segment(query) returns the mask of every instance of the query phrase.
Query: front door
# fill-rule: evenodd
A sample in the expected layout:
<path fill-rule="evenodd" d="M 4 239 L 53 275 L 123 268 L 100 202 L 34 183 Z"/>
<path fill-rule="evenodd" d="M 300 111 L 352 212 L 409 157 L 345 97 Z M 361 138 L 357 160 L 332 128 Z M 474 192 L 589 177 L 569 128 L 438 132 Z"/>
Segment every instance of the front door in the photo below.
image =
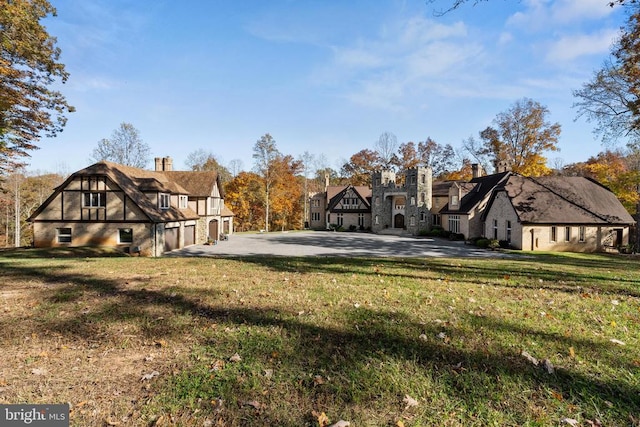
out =
<path fill-rule="evenodd" d="M 396 214 L 394 218 L 394 228 L 404 228 L 404 215 L 400 214 Z"/>
<path fill-rule="evenodd" d="M 209 239 L 215 241 L 219 240 L 219 232 L 218 221 L 219 220 L 215 219 L 209 222 Z"/>

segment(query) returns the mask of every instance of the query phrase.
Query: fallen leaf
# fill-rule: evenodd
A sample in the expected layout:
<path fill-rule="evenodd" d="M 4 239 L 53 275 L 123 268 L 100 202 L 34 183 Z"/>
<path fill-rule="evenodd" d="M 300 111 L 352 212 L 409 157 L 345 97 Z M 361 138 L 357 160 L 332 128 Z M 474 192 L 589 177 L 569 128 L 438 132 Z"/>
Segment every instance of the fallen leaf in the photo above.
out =
<path fill-rule="evenodd" d="M 544 359 L 543 364 L 544 367 L 548 374 L 553 374 L 555 371 L 555 369 L 551 361 L 547 359 Z"/>
<path fill-rule="evenodd" d="M 575 427 L 579 425 L 578 421 L 574 419 L 570 418 L 562 418 L 560 422 L 564 424 L 567 424 L 572 426 Z"/>
<path fill-rule="evenodd" d="M 423 333 L 423 335 L 422 333 L 419 337 L 419 339 L 426 341 L 428 340 L 428 339 L 427 335 Z"/>
<path fill-rule="evenodd" d="M 150 380 L 157 376 L 158 376 L 161 374 L 157 371 L 152 371 L 151 373 L 145 374 L 142 376 L 140 381 Z"/>
<path fill-rule="evenodd" d="M 551 393 L 554 398 L 559 401 L 565 400 L 564 399 L 561 393 L 557 392 L 553 390 L 551 390 Z"/>
<path fill-rule="evenodd" d="M 405 409 L 409 409 L 407 408 L 418 406 L 418 401 L 406 394 L 403 400 L 406 404 Z"/>
<path fill-rule="evenodd" d="M 319 425 L 319 427 L 326 427 L 329 423 L 329 419 L 324 412 L 319 413 L 315 411 L 312 411 L 312 414 L 317 421 Z"/>
<path fill-rule="evenodd" d="M 234 362 L 238 362 L 242 360 L 241 356 L 237 353 L 236 353 L 228 359 L 230 360 L 228 361 Z"/>
<path fill-rule="evenodd" d="M 161 339 L 162 340 L 157 340 L 153 342 L 154 345 L 158 347 L 166 347 L 167 343 L 166 341 Z"/>
<path fill-rule="evenodd" d="M 105 419 L 105 424 L 109 426 L 118 426 L 122 423 L 115 421 L 110 420 L 112 419 L 107 419 L 106 421 Z"/>
<path fill-rule="evenodd" d="M 246 406 L 250 406 L 257 410 L 259 410 L 260 409 L 262 405 L 258 402 L 254 400 L 250 401 L 247 401 L 243 402 L 243 405 Z"/>
<path fill-rule="evenodd" d="M 264 371 L 264 376 L 267 378 L 271 378 L 273 375 L 273 369 L 267 369 L 265 370 Z"/>
<path fill-rule="evenodd" d="M 335 423 L 328 427 L 346 427 L 350 426 L 350 422 L 342 420 L 339 420 L 339 421 Z"/>
<path fill-rule="evenodd" d="M 314 378 L 314 384 L 317 385 L 321 385 L 325 383 L 325 381 L 321 375 L 315 375 Z"/>
<path fill-rule="evenodd" d="M 437 333 L 437 337 L 441 339 L 445 339 L 446 337 L 446 333 L 442 332 L 441 331 L 438 335 Z"/>
<path fill-rule="evenodd" d="M 219 371 L 223 369 L 224 367 L 224 361 L 220 360 L 215 360 L 211 365 L 210 371 Z"/>
<path fill-rule="evenodd" d="M 612 343 L 624 346 L 626 345 L 626 343 L 617 339 L 610 339 L 610 343 L 611 341 Z"/>
<path fill-rule="evenodd" d="M 38 376 L 47 374 L 47 370 L 45 369 L 37 368 L 33 368 L 31 371 L 32 374 L 34 375 L 38 375 Z"/>
<path fill-rule="evenodd" d="M 398 420 L 396 423 L 396 426 L 399 427 L 405 427 L 405 425 L 403 421 L 402 420 Z"/>
<path fill-rule="evenodd" d="M 569 354 L 571 358 L 575 358 L 575 351 L 573 347 L 570 347 L 569 350 Z"/>
<path fill-rule="evenodd" d="M 526 358 L 529 362 L 531 362 L 533 365 L 538 366 L 539 362 L 537 359 L 530 355 L 527 351 L 523 350 L 521 353 L 522 356 Z"/>

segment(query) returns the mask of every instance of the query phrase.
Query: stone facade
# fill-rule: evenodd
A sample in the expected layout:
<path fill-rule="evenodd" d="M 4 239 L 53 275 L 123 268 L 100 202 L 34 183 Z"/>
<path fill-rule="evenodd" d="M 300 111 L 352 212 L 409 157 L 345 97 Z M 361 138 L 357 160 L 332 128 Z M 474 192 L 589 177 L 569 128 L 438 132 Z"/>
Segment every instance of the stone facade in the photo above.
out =
<path fill-rule="evenodd" d="M 372 231 L 378 233 L 385 230 L 404 231 L 415 236 L 422 230 L 428 230 L 431 226 L 432 188 L 433 184 L 431 167 L 418 167 L 406 170 L 403 174 L 397 176 L 393 171 L 386 170 L 374 172 L 372 178 Z"/>

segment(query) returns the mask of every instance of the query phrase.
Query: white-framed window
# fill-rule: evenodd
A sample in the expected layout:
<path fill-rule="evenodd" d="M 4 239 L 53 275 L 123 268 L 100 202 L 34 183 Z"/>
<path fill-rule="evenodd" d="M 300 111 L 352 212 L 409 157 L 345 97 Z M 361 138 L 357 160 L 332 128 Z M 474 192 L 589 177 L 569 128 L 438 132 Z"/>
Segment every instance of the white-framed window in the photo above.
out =
<path fill-rule="evenodd" d="M 379 223 L 379 216 L 377 215 L 375 215 L 374 222 L 377 226 Z"/>
<path fill-rule="evenodd" d="M 586 240 L 586 227 L 584 226 L 580 226 L 579 229 L 579 242 L 585 242 Z"/>
<path fill-rule="evenodd" d="M 571 240 L 571 227 L 567 226 L 566 228 L 565 226 L 565 242 L 570 242 Z"/>
<path fill-rule="evenodd" d="M 448 221 L 449 227 L 449 231 L 452 233 L 460 233 L 460 216 L 458 215 L 449 215 Z"/>
<path fill-rule="evenodd" d="M 164 193 L 160 193 L 159 196 L 159 208 L 162 209 L 169 209 L 170 207 L 170 194 Z"/>
<path fill-rule="evenodd" d="M 120 228 L 118 231 L 118 242 L 122 244 L 129 244 L 133 243 L 133 232 L 132 228 Z"/>
<path fill-rule="evenodd" d="M 337 216 L 337 224 L 338 226 L 342 226 L 344 222 L 343 215 L 342 213 L 338 213 Z"/>
<path fill-rule="evenodd" d="M 182 209 L 186 209 L 188 206 L 188 196 L 184 195 L 180 195 L 179 198 L 179 208 Z"/>
<path fill-rule="evenodd" d="M 416 204 L 416 200 L 415 197 L 411 197 L 410 200 L 410 205 L 414 206 Z"/>
<path fill-rule="evenodd" d="M 506 238 L 507 242 L 511 243 L 512 235 L 512 228 L 511 221 L 506 221 Z"/>
<path fill-rule="evenodd" d="M 359 213 L 358 216 L 358 225 L 360 226 L 364 226 L 365 221 L 365 217 L 363 213 Z"/>
<path fill-rule="evenodd" d="M 56 229 L 57 233 L 57 242 L 60 243 L 72 243 L 72 229 L 69 227 L 64 227 L 62 228 L 58 228 Z"/>
<path fill-rule="evenodd" d="M 556 242 L 557 240 L 557 228 L 556 226 L 552 226 L 550 232 L 550 242 Z"/>
<path fill-rule="evenodd" d="M 410 217 L 410 226 L 415 226 L 415 216 L 413 215 L 411 216 Z"/>
<path fill-rule="evenodd" d="M 451 205 L 454 206 L 458 206 L 459 201 L 459 197 L 456 195 L 452 195 L 451 198 Z"/>
<path fill-rule="evenodd" d="M 83 195 L 83 207 L 88 207 L 95 208 L 106 207 L 106 192 L 84 192 Z"/>

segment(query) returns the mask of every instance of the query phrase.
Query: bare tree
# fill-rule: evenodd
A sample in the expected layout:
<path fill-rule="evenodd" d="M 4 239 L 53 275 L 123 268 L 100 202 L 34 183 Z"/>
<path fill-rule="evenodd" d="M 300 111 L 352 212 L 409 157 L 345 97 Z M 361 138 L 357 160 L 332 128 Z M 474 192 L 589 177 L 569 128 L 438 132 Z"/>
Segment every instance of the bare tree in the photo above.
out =
<path fill-rule="evenodd" d="M 138 130 L 131 124 L 122 122 L 118 129 L 114 130 L 110 139 L 103 139 L 98 142 L 98 146 L 94 149 L 92 159 L 95 161 L 107 160 L 129 166 L 143 168 L 149 163 L 151 148 L 141 140 Z"/>
<path fill-rule="evenodd" d="M 398 165 L 398 160 L 396 154 L 398 148 L 398 144 L 396 136 L 390 132 L 383 132 L 379 137 L 375 145 L 379 160 L 384 167 L 389 168 L 394 165 Z"/>
<path fill-rule="evenodd" d="M 275 164 L 281 155 L 276 147 L 276 142 L 271 135 L 267 133 L 260 138 L 253 147 L 254 168 L 255 172 L 262 178 L 265 192 L 265 231 L 269 232 L 269 221 L 270 195 L 271 189 L 277 178 L 275 175 Z"/>
<path fill-rule="evenodd" d="M 244 167 L 243 163 L 241 159 L 232 159 L 229 163 L 227 168 L 233 177 L 235 177 L 242 171 Z"/>

